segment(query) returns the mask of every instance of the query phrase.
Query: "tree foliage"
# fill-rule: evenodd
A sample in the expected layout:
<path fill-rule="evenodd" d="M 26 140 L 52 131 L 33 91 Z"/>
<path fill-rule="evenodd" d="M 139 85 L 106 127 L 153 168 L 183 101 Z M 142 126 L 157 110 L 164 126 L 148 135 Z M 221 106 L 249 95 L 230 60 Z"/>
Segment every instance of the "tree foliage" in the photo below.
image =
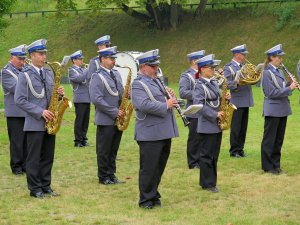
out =
<path fill-rule="evenodd" d="M 3 15 L 6 13 L 9 13 L 12 8 L 13 4 L 17 1 L 15 0 L 0 0 L 0 32 L 8 25 L 6 21 L 6 20 L 3 19 Z"/>

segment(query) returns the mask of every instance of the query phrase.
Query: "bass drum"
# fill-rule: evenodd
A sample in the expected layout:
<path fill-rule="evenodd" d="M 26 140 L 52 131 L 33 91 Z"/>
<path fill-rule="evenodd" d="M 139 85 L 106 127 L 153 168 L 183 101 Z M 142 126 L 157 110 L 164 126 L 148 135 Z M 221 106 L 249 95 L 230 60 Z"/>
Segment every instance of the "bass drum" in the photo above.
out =
<path fill-rule="evenodd" d="M 136 61 L 134 56 L 128 52 L 119 52 L 115 55 L 117 56 L 116 60 L 116 64 L 120 66 L 127 66 L 131 68 L 132 72 L 131 83 L 137 76 L 138 68 L 138 64 Z M 117 67 L 115 65 L 114 69 L 116 69 L 121 75 L 123 86 L 127 85 L 126 84 L 127 78 L 129 74 L 129 70 L 127 68 L 123 68 Z"/>

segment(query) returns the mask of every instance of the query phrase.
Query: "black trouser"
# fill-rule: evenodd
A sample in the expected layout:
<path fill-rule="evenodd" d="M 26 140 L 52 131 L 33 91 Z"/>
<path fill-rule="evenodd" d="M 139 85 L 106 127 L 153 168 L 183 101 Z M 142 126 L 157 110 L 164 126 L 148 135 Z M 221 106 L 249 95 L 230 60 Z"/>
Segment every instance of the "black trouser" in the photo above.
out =
<path fill-rule="evenodd" d="M 246 136 L 248 123 L 249 109 L 248 107 L 244 107 L 242 108 L 238 108 L 234 111 L 232 119 L 231 129 L 230 134 L 230 146 L 231 144 L 230 153 L 231 155 L 236 154 L 244 153 L 244 147 Z"/>
<path fill-rule="evenodd" d="M 139 181 L 139 185 L 140 197 L 139 204 L 141 205 L 146 202 L 158 199 L 161 197 L 158 191 L 158 187 L 161 180 L 162 175 L 166 166 L 168 158 L 170 153 L 171 143 L 171 139 L 164 139 L 166 140 L 152 141 L 138 141 L 140 152 L 140 158 Z"/>
<path fill-rule="evenodd" d="M 199 135 L 199 139 L 200 145 L 199 143 L 200 161 L 200 185 L 203 189 L 204 188 L 216 187 L 217 181 L 217 164 L 220 151 L 220 149 L 222 138 L 222 132 L 214 134 L 208 134 L 200 133 Z"/>
<path fill-rule="evenodd" d="M 100 125 L 97 126 L 96 143 L 97 162 L 98 166 L 98 175 L 99 179 L 104 180 L 111 178 L 116 172 L 116 159 L 121 139 L 122 135 L 122 132 L 118 130 L 117 126 L 113 125 L 104 126 Z"/>
<path fill-rule="evenodd" d="M 26 162 L 26 166 L 27 182 L 29 190 L 33 193 L 39 192 L 44 190 L 44 191 L 49 189 L 51 184 L 51 172 L 54 159 L 55 139 L 55 135 L 51 135 L 44 131 L 26 131 L 27 139 L 27 146 L 28 154 Z"/>
<path fill-rule="evenodd" d="M 27 152 L 26 147 L 27 149 L 26 142 L 26 133 L 23 131 L 24 127 L 25 118 L 23 117 L 7 117 L 7 125 L 8 133 L 10 144 L 10 166 L 13 173 L 26 170 L 26 162 Z"/>
<path fill-rule="evenodd" d="M 198 118 L 188 118 L 189 122 L 190 120 L 190 125 L 188 126 L 189 130 L 188 138 L 187 143 L 187 155 L 188 167 L 191 168 L 195 167 L 195 166 L 199 165 L 199 153 L 198 149 L 199 141 L 199 136 L 197 133 Z"/>
<path fill-rule="evenodd" d="M 77 144 L 84 144 L 88 141 L 87 134 L 89 124 L 90 112 L 90 103 L 74 103 L 75 107 L 75 114 L 76 116 L 74 126 L 74 132 L 75 138 L 74 142 Z"/>
<path fill-rule="evenodd" d="M 281 167 L 280 166 L 281 150 L 284 139 L 285 132 L 287 120 L 287 117 L 265 117 L 264 129 L 264 133 L 263 138 L 261 145 L 261 155 L 262 169 L 266 171 L 272 170 L 276 169 Z"/>

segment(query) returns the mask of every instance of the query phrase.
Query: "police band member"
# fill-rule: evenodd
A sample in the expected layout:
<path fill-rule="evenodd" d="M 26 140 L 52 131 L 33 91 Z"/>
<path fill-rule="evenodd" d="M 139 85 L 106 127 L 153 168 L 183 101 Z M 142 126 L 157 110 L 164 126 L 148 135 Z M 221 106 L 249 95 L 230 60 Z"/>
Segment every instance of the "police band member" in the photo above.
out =
<path fill-rule="evenodd" d="M 116 170 L 116 159 L 122 135 L 115 124 L 116 118 L 124 116 L 124 111 L 119 110 L 122 96 L 124 91 L 121 77 L 118 71 L 113 68 L 115 64 L 116 51 L 117 46 L 106 48 L 98 51 L 100 62 L 100 67 L 98 71 L 92 75 L 90 83 L 90 92 L 91 102 L 96 106 L 95 119 L 95 124 L 97 125 L 96 140 L 96 146 L 99 182 L 102 184 L 113 184 L 124 183 L 115 176 Z"/>
<path fill-rule="evenodd" d="M 242 157 L 246 157 L 244 150 L 244 146 L 247 132 L 249 112 L 249 107 L 252 107 L 254 103 L 253 102 L 252 89 L 251 85 L 239 85 L 235 78 L 240 71 L 245 61 L 246 56 L 248 53 L 245 43 L 244 45 L 237 46 L 231 49 L 232 54 L 233 52 L 233 57 L 232 61 L 225 65 L 224 70 L 224 74 L 226 78 L 228 83 L 228 87 L 231 92 L 231 103 L 237 107 L 233 114 L 230 135 L 230 156 L 238 158 Z"/>
<path fill-rule="evenodd" d="M 193 104 L 203 104 L 203 108 L 198 114 L 198 121 L 197 132 L 199 136 L 199 146 L 198 146 L 200 154 L 200 185 L 203 189 L 214 193 L 219 191 L 217 187 L 217 165 L 220 149 L 222 137 L 222 131 L 218 124 L 218 119 L 223 118 L 224 112 L 219 109 L 221 98 L 218 82 L 213 78 L 215 67 L 219 65 L 221 61 L 215 59 L 213 54 L 211 54 L 201 58 L 197 62 L 199 73 L 199 79 L 196 84 L 193 99 Z M 230 93 L 225 98 L 230 99 Z"/>
<path fill-rule="evenodd" d="M 44 67 L 47 58 L 46 39 L 41 39 L 30 44 L 27 49 L 33 64 L 27 66 L 19 75 L 19 76 L 14 99 L 17 105 L 26 112 L 24 128 L 27 136 L 27 146 L 28 154 L 26 164 L 27 183 L 30 191 L 30 196 L 38 198 L 42 198 L 46 195 L 51 196 L 58 196 L 59 194 L 53 191 L 51 187 L 51 172 L 54 159 L 55 139 L 55 135 L 48 134 L 45 129 L 45 121 L 53 120 L 53 113 L 47 110 L 49 105 L 53 87 L 54 85 L 54 76 L 52 71 Z M 64 90 L 62 86 L 58 90 L 59 95 L 64 95 Z"/>
<path fill-rule="evenodd" d="M 14 96 L 17 83 L 19 75 L 21 71 L 24 66 L 26 55 L 26 45 L 21 45 L 11 49 L 9 51 L 11 55 L 10 60 L 6 66 L 2 69 L 1 74 L 2 84 L 4 96 L 5 115 L 7 122 L 7 127 L 10 144 L 10 166 L 13 174 L 17 175 L 21 175 L 25 172 L 26 168 L 26 159 L 27 155 L 26 146 L 26 136 L 24 131 L 23 131 L 25 119 L 25 112 L 17 106 L 14 101 Z"/>
<path fill-rule="evenodd" d="M 181 74 L 179 85 L 179 92 L 180 98 L 187 100 L 186 108 L 193 104 L 193 94 L 195 86 L 196 80 L 195 75 L 198 71 L 198 67 L 196 61 L 204 56 L 205 50 L 194 52 L 187 55 L 190 64 L 190 68 Z M 198 122 L 197 115 L 193 114 L 187 116 L 190 123 L 189 127 L 189 131 L 187 143 L 187 160 L 189 169 L 200 168 L 199 163 L 199 155 L 198 148 L 199 142 L 198 135 L 196 131 Z"/>
<path fill-rule="evenodd" d="M 262 83 L 263 92 L 265 96 L 264 98 L 263 113 L 265 119 L 263 139 L 261 145 L 261 156 L 262 168 L 265 172 L 273 174 L 279 174 L 282 172 L 280 163 L 281 155 L 281 150 L 284 138 L 287 120 L 287 116 L 291 114 L 291 110 L 290 103 L 288 98 L 298 86 L 297 82 L 292 82 L 291 80 L 287 81 L 280 67 L 282 62 L 282 56 L 285 54 L 282 49 L 282 45 L 279 44 L 266 51 L 267 57 L 265 68 L 263 72 Z"/>
<path fill-rule="evenodd" d="M 97 73 L 95 72 L 100 69 L 100 60 L 98 56 L 97 56 L 93 58 L 92 58 L 89 63 L 88 70 L 88 74 L 89 78 L 91 77 L 93 73 Z M 110 37 L 110 35 L 106 35 L 99 38 L 95 41 L 96 46 L 97 44 L 98 51 L 109 47 L 111 46 Z"/>
<path fill-rule="evenodd" d="M 70 55 L 73 65 L 69 68 L 68 73 L 69 79 L 73 87 L 73 100 L 75 108 L 75 112 L 76 116 L 74 125 L 75 147 L 84 147 L 89 145 L 87 141 L 88 140 L 87 135 L 88 128 L 89 124 L 90 112 L 90 106 L 89 85 L 88 72 L 87 68 L 84 68 L 83 58 L 84 58 L 81 50 L 79 50 Z"/>
<path fill-rule="evenodd" d="M 164 88 L 161 85 L 157 79 L 157 74 L 159 63 L 159 49 L 149 51 L 137 57 L 139 64 L 139 68 L 138 77 L 133 81 L 131 93 L 133 104 L 136 112 L 135 139 L 139 145 L 140 155 L 139 184 L 139 192 L 140 190 L 139 203 L 139 207 L 150 209 L 156 206 L 161 206 L 160 197 L 161 197 L 158 188 L 170 153 L 171 143 L 171 138 L 178 137 L 178 130 L 175 118 L 173 112 L 173 108 L 177 103 L 176 99 L 173 98 L 166 100 Z"/>

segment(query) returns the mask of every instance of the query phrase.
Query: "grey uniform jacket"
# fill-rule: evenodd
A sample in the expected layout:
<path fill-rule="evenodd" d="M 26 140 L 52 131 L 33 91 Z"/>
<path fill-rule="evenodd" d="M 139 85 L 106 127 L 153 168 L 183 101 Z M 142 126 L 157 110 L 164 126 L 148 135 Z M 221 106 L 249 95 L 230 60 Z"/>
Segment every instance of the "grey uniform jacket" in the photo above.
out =
<path fill-rule="evenodd" d="M 30 65 L 23 70 L 19 75 L 19 77 L 16 89 L 14 98 L 17 105 L 26 112 L 24 131 L 45 131 L 45 121 L 42 115 L 43 111 L 48 108 L 50 101 L 53 88 L 54 84 L 54 76 L 52 71 L 48 69 L 44 68 L 43 71 L 43 77 L 45 81 L 46 90 L 44 90 L 44 85 L 41 78 L 39 74 L 34 67 Z M 27 73 L 29 77 L 28 81 L 24 73 Z M 41 95 L 43 89 L 44 91 L 44 95 L 45 96 Z M 37 94 L 41 96 L 37 96 Z M 30 85 L 32 88 L 31 90 Z"/>
<path fill-rule="evenodd" d="M 97 72 L 100 68 L 100 64 L 99 57 L 97 56 L 93 58 L 92 58 L 89 63 L 88 70 L 88 79 L 90 79 L 92 75 L 93 74 Z"/>
<path fill-rule="evenodd" d="M 174 113 L 172 109 L 167 109 L 167 105 L 166 100 L 164 93 L 159 85 L 150 78 L 142 74 L 138 73 L 138 77 L 133 81 L 132 85 L 131 94 L 132 102 L 135 108 L 136 115 L 135 132 L 135 140 L 140 141 L 155 141 L 173 138 L 178 136 L 178 130 Z M 147 86 L 146 90 L 143 84 Z M 147 88 L 150 93 L 146 92 Z"/>
<path fill-rule="evenodd" d="M 194 105 L 195 104 L 203 104 L 203 107 L 201 111 L 197 114 L 198 116 L 198 120 L 197 133 L 202 133 L 211 134 L 220 133 L 221 131 L 220 127 L 218 125 L 217 114 L 219 110 L 220 93 L 219 88 L 217 81 L 211 81 L 211 83 L 207 81 L 202 78 L 200 78 L 197 82 L 195 88 L 193 100 Z M 206 91 L 205 93 L 205 88 L 209 93 L 208 95 Z M 212 107 L 212 106 L 216 106 L 217 107 Z"/>
<path fill-rule="evenodd" d="M 193 94 L 196 82 L 195 76 L 193 75 L 197 72 L 192 68 L 189 68 L 188 70 L 181 74 L 180 80 L 179 83 L 179 92 L 180 98 L 188 100 L 187 101 L 186 108 L 193 104 Z M 193 118 L 197 118 L 197 115 L 191 114 L 192 115 L 188 115 L 188 117 Z"/>
<path fill-rule="evenodd" d="M 236 72 L 240 70 L 240 67 L 236 62 L 232 61 L 224 66 L 224 74 L 227 80 L 228 84 L 228 88 L 230 89 L 231 95 L 231 103 L 233 103 L 237 108 L 246 107 L 251 107 L 254 105 L 251 85 L 241 85 L 243 86 L 238 85 L 235 79 Z M 234 74 L 232 72 L 233 70 Z"/>
<path fill-rule="evenodd" d="M 96 107 L 95 118 L 95 125 L 114 125 L 116 117 L 117 119 L 119 108 L 119 104 L 122 97 L 124 91 L 120 74 L 117 70 L 111 69 L 116 78 L 117 82 L 117 88 L 114 81 L 110 74 L 105 70 L 101 66 L 98 71 L 92 75 L 89 88 L 91 101 Z M 100 76 L 102 76 L 104 80 L 102 80 Z M 107 89 L 106 83 L 109 87 Z"/>
<path fill-rule="evenodd" d="M 2 70 L 1 73 L 2 84 L 4 97 L 5 115 L 7 117 L 25 117 L 25 112 L 15 104 L 14 97 L 16 87 L 20 71 L 17 69 L 9 62 Z"/>
<path fill-rule="evenodd" d="M 263 72 L 262 82 L 262 86 L 265 97 L 264 100 L 263 111 L 263 115 L 265 116 L 280 117 L 284 117 L 292 114 L 290 104 L 288 97 L 293 93 L 288 85 L 283 73 L 280 69 L 276 70 L 273 66 L 267 65 Z"/>
<path fill-rule="evenodd" d="M 73 102 L 76 103 L 90 103 L 89 88 L 88 70 L 84 68 L 81 68 L 77 66 L 73 65 L 73 66 L 69 68 L 68 73 L 69 79 L 73 87 Z"/>

